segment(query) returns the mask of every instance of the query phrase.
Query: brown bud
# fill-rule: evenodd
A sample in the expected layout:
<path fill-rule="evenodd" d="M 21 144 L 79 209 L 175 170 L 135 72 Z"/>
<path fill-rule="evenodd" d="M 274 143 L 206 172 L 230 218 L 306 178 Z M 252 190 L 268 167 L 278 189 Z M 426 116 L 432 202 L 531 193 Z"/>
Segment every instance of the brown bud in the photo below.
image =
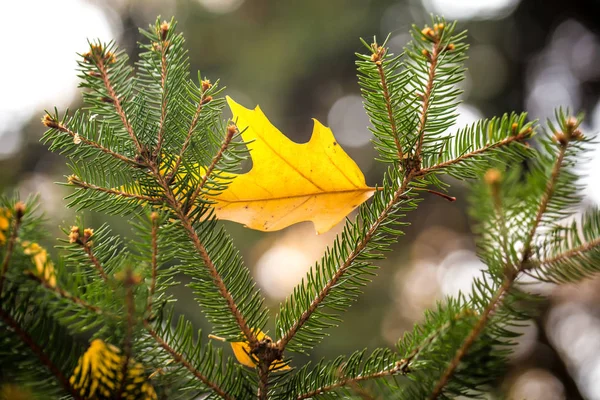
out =
<path fill-rule="evenodd" d="M 79 180 L 79 178 L 75 175 L 69 175 L 67 178 L 67 182 L 70 184 L 74 184 L 78 182 Z"/>
<path fill-rule="evenodd" d="M 18 219 L 20 219 L 25 214 L 26 208 L 25 204 L 23 202 L 19 201 L 15 204 L 14 208 L 16 217 Z"/>
<path fill-rule="evenodd" d="M 430 60 L 430 54 L 428 50 L 424 49 L 421 52 L 424 57 L 428 60 Z"/>
<path fill-rule="evenodd" d="M 447 45 L 446 48 L 447 51 L 451 51 L 455 50 L 455 45 L 452 43 L 451 43 Z"/>
<path fill-rule="evenodd" d="M 434 36 L 434 32 L 431 28 L 426 26 L 424 29 L 422 29 L 421 33 L 425 36 L 432 38 Z"/>
<path fill-rule="evenodd" d="M 228 125 L 227 130 L 228 135 L 232 136 L 238 132 L 237 126 L 233 124 L 229 124 L 231 125 Z"/>
<path fill-rule="evenodd" d="M 578 126 L 578 122 L 577 119 L 571 116 L 569 117 L 568 117 L 566 122 L 566 126 L 568 130 L 572 130 L 576 128 Z"/>
<path fill-rule="evenodd" d="M 484 180 L 487 184 L 491 186 L 495 186 L 499 184 L 501 182 L 502 178 L 502 174 L 499 170 L 495 168 L 491 168 L 486 172 L 484 176 Z"/>
<path fill-rule="evenodd" d="M 577 129 L 572 132 L 571 137 L 576 140 L 583 140 L 584 138 L 583 133 L 578 129 Z"/>
<path fill-rule="evenodd" d="M 170 28 L 170 24 L 168 22 L 164 21 L 163 22 L 160 27 L 160 32 L 161 40 L 166 40 L 167 36 L 168 33 Z"/>
<path fill-rule="evenodd" d="M 69 235 L 69 242 L 72 243 L 76 243 L 79 241 L 80 235 L 80 231 L 78 226 L 72 226 Z"/>
<path fill-rule="evenodd" d="M 208 103 L 208 102 L 212 101 L 213 97 L 209 95 L 209 96 L 204 97 L 202 100 L 201 104 L 203 104 L 203 105 Z"/>
<path fill-rule="evenodd" d="M 211 88 L 212 86 L 210 80 L 206 79 L 204 80 L 202 80 L 201 83 L 202 92 L 204 92 Z"/>
<path fill-rule="evenodd" d="M 45 114 L 44 117 L 42 117 L 41 121 L 44 126 L 51 128 L 59 128 L 59 124 L 51 115 L 47 114 Z"/>
<path fill-rule="evenodd" d="M 553 137 L 552 138 L 553 141 L 563 146 L 567 144 L 568 143 L 568 139 L 566 135 L 561 132 L 555 132 Z"/>
<path fill-rule="evenodd" d="M 156 212 L 152 212 L 150 215 L 150 220 L 154 222 L 158 220 L 159 216 L 160 215 Z"/>
<path fill-rule="evenodd" d="M 114 101 L 112 98 L 106 96 L 102 96 L 104 97 L 101 97 L 101 101 L 107 103 L 111 104 L 115 102 Z"/>
<path fill-rule="evenodd" d="M 518 124 L 517 123 L 513 123 L 511 126 L 512 131 L 515 132 L 517 129 L 518 128 Z"/>
<path fill-rule="evenodd" d="M 93 236 L 94 232 L 95 231 L 91 228 L 85 228 L 84 231 L 84 241 L 86 242 Z"/>
<path fill-rule="evenodd" d="M 445 24 L 440 23 L 435 25 L 434 24 L 434 28 L 437 32 L 439 29 L 439 31 L 443 30 L 445 26 L 443 25 Z"/>

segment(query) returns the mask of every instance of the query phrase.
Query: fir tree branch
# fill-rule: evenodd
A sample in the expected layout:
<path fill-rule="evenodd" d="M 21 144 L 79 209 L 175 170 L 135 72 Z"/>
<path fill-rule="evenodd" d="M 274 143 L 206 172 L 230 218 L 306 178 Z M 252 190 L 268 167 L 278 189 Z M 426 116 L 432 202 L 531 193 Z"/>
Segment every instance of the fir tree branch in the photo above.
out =
<path fill-rule="evenodd" d="M 414 155 L 415 160 L 419 161 L 419 168 L 420 170 L 422 145 L 424 140 L 428 111 L 433 89 L 434 82 L 436 75 L 436 70 L 438 59 L 442 49 L 440 47 L 440 39 L 435 37 L 432 51 L 429 55 L 429 60 L 428 77 L 425 90 L 422 96 L 422 103 L 417 134 L 417 143 Z"/>
<path fill-rule="evenodd" d="M 44 351 L 20 325 L 17 321 L 10 316 L 7 312 L 0 308 L 0 317 L 6 324 L 9 327 L 18 335 L 22 342 L 28 346 L 29 348 L 40 361 L 55 377 L 66 391 L 76 400 L 84 400 L 79 394 L 71 385 L 66 377 L 60 369 L 55 365 Z"/>
<path fill-rule="evenodd" d="M 101 78 L 111 100 L 114 105 L 116 111 L 120 118 L 122 123 L 134 144 L 139 154 L 141 155 L 145 153 L 143 148 L 136 135 L 131 124 L 130 123 L 119 98 L 111 82 L 105 62 L 105 58 L 101 51 L 92 51 L 95 63 L 99 71 Z"/>
<path fill-rule="evenodd" d="M 14 208 L 15 212 L 15 216 L 13 228 L 9 239 L 5 256 L 1 267 L 0 268 L 0 298 L 2 293 L 4 283 L 8 269 L 11 258 L 13 253 L 15 244 L 18 236 L 18 232 L 21 225 L 23 216 L 25 211 L 25 205 L 21 202 L 17 202 Z"/>
<path fill-rule="evenodd" d="M 567 260 L 575 256 L 595 249 L 600 246 L 600 238 L 597 238 L 574 248 L 551 257 L 540 260 L 531 260 L 524 268 L 524 270 L 529 270 L 534 269 L 558 262 Z"/>
<path fill-rule="evenodd" d="M 42 120 L 42 123 L 49 128 L 53 128 L 61 132 L 66 133 L 72 137 L 74 141 L 80 141 L 84 144 L 97 149 L 111 156 L 128 164 L 132 165 L 136 167 L 143 167 L 144 165 L 132 159 L 121 154 L 115 152 L 109 149 L 94 141 L 88 139 L 71 130 L 67 126 L 60 122 L 56 121 L 53 117 L 48 114 L 46 114 Z"/>
<path fill-rule="evenodd" d="M 395 364 L 391 369 L 379 371 L 379 372 L 359 376 L 352 378 L 343 378 L 331 385 L 321 387 L 311 392 L 302 394 L 296 397 L 296 400 L 302 400 L 312 398 L 316 396 L 336 389 L 342 387 L 373 379 L 377 379 L 398 374 L 399 373 L 406 374 L 406 365 L 408 364 L 401 361 Z"/>
<path fill-rule="evenodd" d="M 190 362 L 185 359 L 183 355 L 179 353 L 168 344 L 151 326 L 148 321 L 144 321 L 144 325 L 148 332 L 155 340 L 172 358 L 176 362 L 184 366 L 189 371 L 199 380 L 221 397 L 226 400 L 236 400 L 230 396 L 221 388 L 215 383 L 210 380 L 194 367 Z"/>
<path fill-rule="evenodd" d="M 259 385 L 257 391 L 257 398 L 260 400 L 267 400 L 268 392 L 269 370 L 270 365 L 261 360 L 259 364 Z"/>
<path fill-rule="evenodd" d="M 525 130 L 516 135 L 507 138 L 501 141 L 480 148 L 467 153 L 448 161 L 426 168 L 421 169 L 415 172 L 415 177 L 423 176 L 433 172 L 435 172 L 460 163 L 465 160 L 475 157 L 494 149 L 500 148 L 515 142 L 519 142 L 523 141 L 531 136 L 531 131 Z"/>
<path fill-rule="evenodd" d="M 95 255 L 92 249 L 89 241 L 76 240 L 76 243 L 79 244 L 87 255 L 89 260 L 105 282 L 108 281 L 108 277 L 101 263 Z"/>
<path fill-rule="evenodd" d="M 227 129 L 226 135 L 217 153 L 213 158 L 203 177 L 201 182 L 196 188 L 190 198 L 188 202 L 188 209 L 191 209 L 190 205 L 193 205 L 197 198 L 204 188 L 209 178 L 212 174 L 225 153 L 231 142 L 234 136 L 238 132 L 235 125 L 229 125 Z"/>
<path fill-rule="evenodd" d="M 161 90 L 162 94 L 161 111 L 160 119 L 159 124 L 159 129 L 157 139 L 157 143 L 155 151 L 155 156 L 160 155 L 163 142 L 164 138 L 165 126 L 167 114 L 167 100 L 168 92 L 166 84 L 167 80 L 167 59 L 166 54 L 170 44 L 166 40 L 166 33 L 168 30 L 167 26 L 164 37 L 160 45 L 161 57 Z"/>
<path fill-rule="evenodd" d="M 96 314 L 105 314 L 105 312 L 100 308 L 91 304 L 80 298 L 71 294 L 65 290 L 58 286 L 53 286 L 49 284 L 46 280 L 41 278 L 30 271 L 26 271 L 25 274 L 31 279 L 39 283 L 46 289 L 53 292 L 59 296 L 72 302 L 77 305 L 87 309 L 92 312 Z M 112 315 L 113 317 L 117 316 Z"/>
<path fill-rule="evenodd" d="M 511 267 L 510 263 L 506 265 L 505 270 L 506 275 L 502 284 L 495 292 L 490 302 L 483 311 L 479 319 L 465 339 L 448 366 L 438 381 L 431 394 L 428 400 L 434 400 L 438 398 L 454 373 L 456 369 L 475 341 L 485 328 L 489 319 L 496 309 L 501 305 L 503 297 L 511 288 L 518 276 L 525 268 L 531 254 L 532 244 L 535 234 L 555 190 L 556 185 L 568 146 L 568 141 L 560 144 L 560 150 L 552 168 L 551 174 L 548 181 L 538 208 L 531 228 L 526 238 L 521 259 L 515 269 Z"/>
<path fill-rule="evenodd" d="M 163 204 L 164 201 L 160 198 L 127 192 L 120 190 L 102 187 L 81 180 L 76 176 L 72 175 L 68 177 L 68 183 L 80 187 L 84 189 L 88 189 L 93 190 L 112 195 L 119 197 L 135 199 L 140 201 L 158 205 Z"/>
<path fill-rule="evenodd" d="M 170 181 L 176 176 L 180 167 L 184 154 L 188 148 L 190 144 L 201 114 L 203 107 L 208 101 L 210 96 L 206 96 L 206 91 L 212 85 L 207 81 L 201 82 L 202 88 L 202 93 L 195 112 L 189 129 L 185 140 L 182 146 L 178 157 L 175 165 L 167 180 Z"/>
<path fill-rule="evenodd" d="M 158 184 L 163 188 L 168 203 L 178 218 L 208 270 L 220 294 L 225 300 L 229 308 L 242 332 L 246 337 L 250 345 L 253 349 L 258 345 L 258 341 L 254 333 L 248 325 L 244 317 L 239 310 L 236 303 L 224 282 L 211 258 L 193 226 L 193 222 L 182 206 L 178 201 L 166 178 L 162 175 L 159 168 L 153 163 L 150 164 L 151 172 L 157 180 Z"/>
<path fill-rule="evenodd" d="M 133 334 L 135 307 L 132 286 L 136 283 L 132 271 L 128 268 L 126 271 L 125 282 L 126 294 L 125 299 L 127 316 L 125 337 L 123 343 L 123 352 L 124 350 L 123 364 L 121 368 L 121 374 L 122 378 L 115 398 L 119 400 L 126 387 L 128 369 L 132 354 L 132 338 Z"/>
<path fill-rule="evenodd" d="M 329 293 L 336 285 L 353 262 L 361 253 L 364 250 L 379 228 L 399 200 L 406 198 L 405 194 L 413 176 L 410 172 L 404 179 L 402 184 L 394 193 L 391 200 L 387 204 L 374 222 L 369 228 L 365 235 L 339 267 L 334 275 L 320 291 L 309 306 L 287 332 L 277 341 L 276 346 L 282 351 L 300 329 L 309 319 Z"/>
<path fill-rule="evenodd" d="M 149 319 L 151 318 L 153 303 L 153 297 L 156 289 L 156 285 L 158 266 L 158 227 L 159 217 L 157 213 L 153 212 L 150 217 L 152 224 L 151 236 L 152 256 L 151 265 L 152 271 L 151 282 L 148 297 L 146 312 L 146 318 Z"/>
<path fill-rule="evenodd" d="M 388 87 L 387 80 L 383 66 L 382 60 L 386 54 L 386 49 L 377 45 L 377 42 L 372 44 L 374 52 L 371 58 L 376 65 L 380 78 L 381 87 L 391 129 L 391 132 L 397 149 L 398 159 L 401 163 L 404 157 L 402 146 L 400 140 L 395 118 L 394 118 L 392 106 L 392 102 Z"/>

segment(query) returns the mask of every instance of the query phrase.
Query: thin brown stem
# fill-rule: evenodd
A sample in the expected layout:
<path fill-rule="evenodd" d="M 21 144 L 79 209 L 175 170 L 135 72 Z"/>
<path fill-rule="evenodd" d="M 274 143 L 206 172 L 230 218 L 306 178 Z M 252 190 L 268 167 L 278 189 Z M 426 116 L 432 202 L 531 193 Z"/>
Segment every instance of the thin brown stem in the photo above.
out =
<path fill-rule="evenodd" d="M 214 171 L 217 165 L 222 158 L 225 152 L 231 143 L 234 136 L 237 131 L 236 129 L 228 128 L 226 135 L 217 153 L 213 158 L 203 177 L 201 182 L 196 188 L 193 193 L 190 197 L 188 204 L 193 205 L 197 198 L 204 188 L 210 176 Z"/>
<path fill-rule="evenodd" d="M 144 195 L 127 192 L 120 190 L 102 187 L 80 180 L 78 177 L 70 176 L 68 180 L 69 183 L 84 189 L 88 189 L 93 190 L 112 195 L 125 198 L 129 198 L 138 200 L 143 202 L 147 202 L 153 204 L 162 204 L 164 199 Z"/>
<path fill-rule="evenodd" d="M 259 365 L 259 384 L 257 392 L 257 398 L 260 400 L 267 400 L 268 392 L 269 364 L 262 362 Z"/>
<path fill-rule="evenodd" d="M 18 232 L 21 225 L 23 214 L 24 209 L 24 205 L 19 202 L 15 207 L 15 217 L 12 231 L 9 239 L 5 256 L 0 269 L 0 296 L 1 296 L 5 279 L 7 274 L 9 265 L 14 249 L 15 244 L 18 236 Z"/>
<path fill-rule="evenodd" d="M 11 317 L 7 312 L 0 308 L 0 317 L 8 327 L 14 331 L 21 340 L 22 343 L 26 344 L 33 353 L 40 361 L 56 378 L 67 392 L 76 400 L 81 400 L 83 399 L 75 389 L 71 385 L 66 377 L 60 369 L 56 366 L 45 352 L 21 326 L 18 322 Z"/>
<path fill-rule="evenodd" d="M 199 380 L 221 397 L 227 400 L 234 400 L 234 398 L 227 394 L 222 388 L 205 376 L 199 371 L 180 353 L 174 349 L 155 331 L 146 320 L 144 324 L 148 332 L 155 340 L 172 358 L 176 362 L 182 365 Z"/>
<path fill-rule="evenodd" d="M 427 192 L 433 194 L 442 198 L 450 202 L 453 202 L 457 200 L 456 197 L 451 196 L 441 192 L 430 189 L 426 189 Z"/>
<path fill-rule="evenodd" d="M 152 224 L 151 237 L 152 254 L 151 265 L 152 271 L 151 282 L 149 290 L 147 306 L 146 311 L 146 318 L 151 318 L 153 303 L 153 297 L 155 293 L 158 267 L 158 214 L 152 212 L 151 219 Z"/>
<path fill-rule="evenodd" d="M 417 143 L 414 158 L 419 161 L 419 166 L 421 163 L 421 155 L 427 121 L 428 112 L 431 100 L 431 96 L 434 84 L 438 59 L 441 50 L 440 47 L 440 42 L 438 38 L 434 43 L 432 51 L 429 56 L 429 65 L 427 83 L 422 98 L 421 114 L 419 120 L 419 127 L 417 133 Z"/>
<path fill-rule="evenodd" d="M 136 135 L 130 123 L 124 110 L 120 99 L 111 83 L 107 68 L 105 64 L 105 60 L 103 54 L 96 54 L 95 60 L 103 82 L 109 97 L 114 105 L 116 111 L 120 118 L 122 123 L 140 155 L 144 154 L 143 148 Z"/>
<path fill-rule="evenodd" d="M 318 308 L 321 303 L 335 286 L 355 260 L 367 246 L 377 230 L 398 202 L 405 197 L 405 193 L 412 177 L 409 173 L 405 178 L 401 186 L 396 191 L 379 216 L 369 228 L 365 235 L 339 267 L 334 275 L 319 292 L 308 307 L 285 334 L 280 338 L 276 344 L 282 352 L 289 342 L 309 319 Z"/>
<path fill-rule="evenodd" d="M 394 117 L 391 98 L 389 91 L 385 74 L 382 61 L 379 58 L 375 63 L 379 72 L 380 80 L 389 121 L 392 135 L 397 149 L 398 160 L 402 161 L 404 157 L 402 146 L 400 142 L 399 133 L 396 125 L 396 121 Z"/>
<path fill-rule="evenodd" d="M 97 258 L 92 250 L 90 243 L 86 242 L 78 241 L 77 243 L 79 244 L 87 255 L 90 261 L 105 282 L 108 281 L 108 277 L 101 263 Z"/>
<path fill-rule="evenodd" d="M 132 159 L 121 154 L 115 152 L 107 148 L 96 142 L 90 140 L 84 137 L 73 131 L 63 124 L 58 122 L 56 122 L 51 125 L 47 125 L 69 135 L 75 139 L 73 140 L 80 140 L 84 144 L 97 149 L 104 153 L 109 155 L 126 163 L 138 167 L 143 167 L 144 165 Z"/>
<path fill-rule="evenodd" d="M 519 142 L 529 138 L 532 132 L 525 131 L 516 135 L 504 139 L 496 143 L 491 144 L 470 152 L 464 154 L 454 159 L 443 162 L 430 167 L 421 169 L 415 172 L 415 177 L 423 176 L 443 169 L 459 163 L 467 159 L 475 157 L 490 150 L 508 145 L 514 142 Z"/>

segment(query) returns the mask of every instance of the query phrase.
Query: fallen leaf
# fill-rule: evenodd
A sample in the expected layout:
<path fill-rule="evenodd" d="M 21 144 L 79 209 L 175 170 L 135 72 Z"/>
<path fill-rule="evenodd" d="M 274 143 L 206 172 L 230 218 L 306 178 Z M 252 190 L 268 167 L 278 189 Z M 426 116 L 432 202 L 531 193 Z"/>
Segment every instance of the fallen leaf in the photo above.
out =
<path fill-rule="evenodd" d="M 233 350 L 235 356 L 239 363 L 243 365 L 251 368 L 255 368 L 258 363 L 258 359 L 254 356 L 250 354 L 251 349 L 248 342 L 230 342 L 231 346 Z M 292 369 L 282 361 L 275 361 L 270 365 L 269 370 L 274 371 L 274 370 L 281 371 Z M 259 342 L 265 339 L 270 339 L 266 334 L 259 329 L 256 329 L 256 337 Z"/>
<path fill-rule="evenodd" d="M 225 191 L 213 198 L 216 217 L 245 224 L 249 228 L 264 231 L 276 231 L 302 221 L 312 221 L 318 234 L 324 233 L 346 217 L 352 210 L 372 196 L 375 189 L 366 185 L 364 175 L 357 165 L 345 152 L 337 142 L 331 130 L 314 119 L 313 133 L 309 142 L 301 144 L 293 142 L 273 126 L 258 106 L 253 110 L 243 107 L 227 96 L 227 101 L 233 113 L 233 118 L 242 134 L 243 140 L 247 142 L 253 164 L 252 168 L 248 173 L 237 176 Z"/>

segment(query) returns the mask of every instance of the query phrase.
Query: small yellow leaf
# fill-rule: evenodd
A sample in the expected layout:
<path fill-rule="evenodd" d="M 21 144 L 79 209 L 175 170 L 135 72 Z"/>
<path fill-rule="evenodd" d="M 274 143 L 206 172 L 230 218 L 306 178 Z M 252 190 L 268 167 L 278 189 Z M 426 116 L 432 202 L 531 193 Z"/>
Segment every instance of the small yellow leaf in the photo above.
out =
<path fill-rule="evenodd" d="M 216 218 L 244 223 L 249 228 L 265 231 L 276 231 L 301 221 L 312 221 L 318 234 L 326 232 L 343 219 L 355 208 L 373 195 L 375 189 L 366 185 L 364 175 L 357 165 L 344 151 L 337 142 L 330 130 L 315 119 L 312 137 L 308 143 L 298 144 L 287 138 L 272 124 L 257 106 L 253 111 L 226 97 L 244 141 L 249 142 L 248 146 L 253 163 L 252 171 L 237 176 L 225 191 L 213 198 Z"/>
<path fill-rule="evenodd" d="M 233 350 L 235 356 L 238 362 L 243 365 L 251 368 L 255 368 L 258 364 L 258 360 L 255 356 L 250 354 L 251 348 L 248 342 L 230 342 L 231 346 Z M 283 361 L 275 361 L 270 365 L 269 369 L 272 371 L 276 370 L 278 371 L 282 371 L 291 369 L 290 365 L 286 365 Z M 259 329 L 255 330 L 257 340 L 260 341 L 264 340 L 265 338 L 270 339 L 266 334 Z"/>

